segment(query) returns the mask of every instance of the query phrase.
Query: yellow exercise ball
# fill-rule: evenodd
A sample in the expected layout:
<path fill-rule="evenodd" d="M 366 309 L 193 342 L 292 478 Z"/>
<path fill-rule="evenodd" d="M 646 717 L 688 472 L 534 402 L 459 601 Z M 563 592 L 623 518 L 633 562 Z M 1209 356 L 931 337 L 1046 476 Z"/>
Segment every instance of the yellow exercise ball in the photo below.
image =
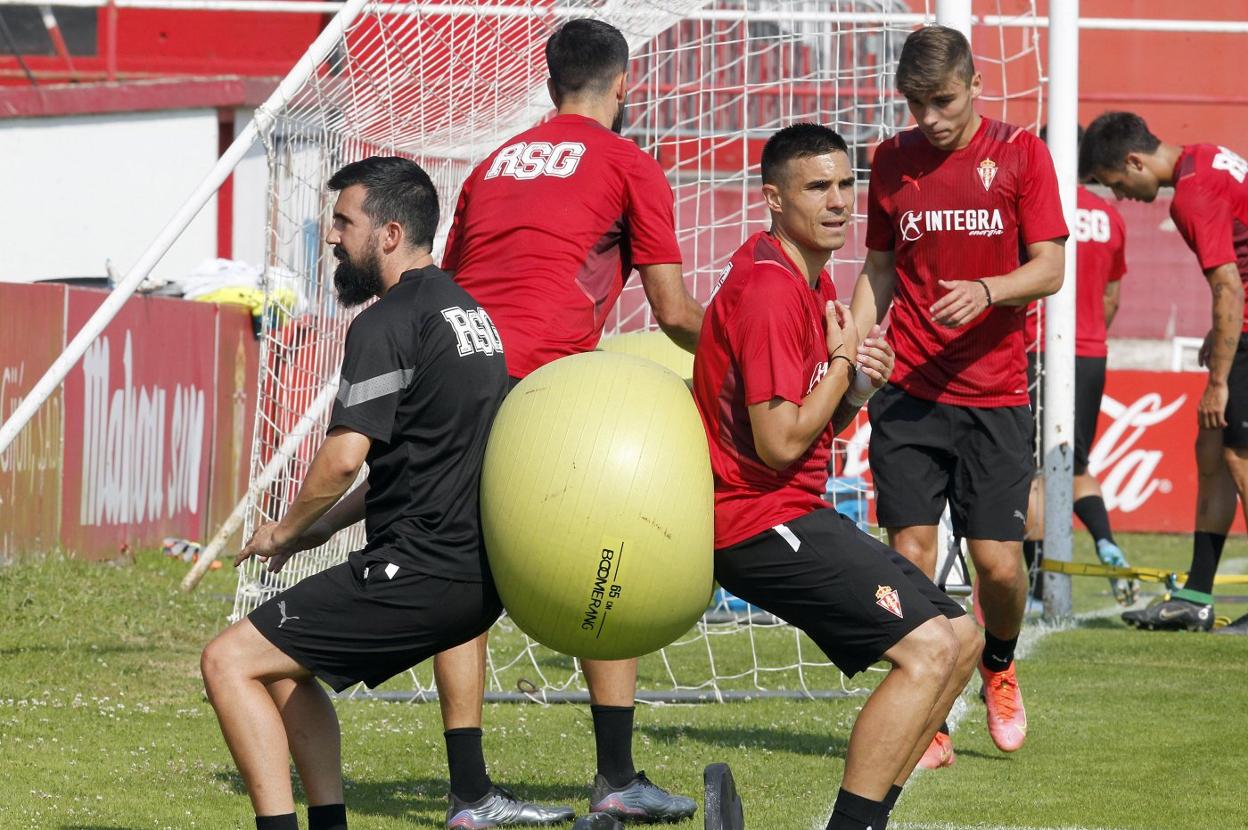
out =
<path fill-rule="evenodd" d="M 508 395 L 496 417 L 486 450 L 482 477 L 481 514 L 490 567 L 507 612 L 525 633 L 554 650 L 582 658 L 617 659 L 641 656 L 667 645 L 692 627 L 709 603 L 713 573 L 713 485 L 705 433 L 688 388 L 675 374 L 648 360 L 625 354 L 594 352 L 561 358 L 531 373 Z"/>
<path fill-rule="evenodd" d="M 673 371 L 688 383 L 692 379 L 694 356 L 671 340 L 664 332 L 656 330 L 633 332 L 611 336 L 599 342 L 599 350 L 638 356 L 651 360 Z"/>

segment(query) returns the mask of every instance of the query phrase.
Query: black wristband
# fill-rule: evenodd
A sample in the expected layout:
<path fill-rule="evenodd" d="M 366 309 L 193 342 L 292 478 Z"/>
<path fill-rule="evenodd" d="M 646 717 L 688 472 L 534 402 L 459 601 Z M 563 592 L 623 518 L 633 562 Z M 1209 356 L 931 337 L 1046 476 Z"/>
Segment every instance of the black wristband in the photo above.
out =
<path fill-rule="evenodd" d="M 838 359 L 845 360 L 849 364 L 850 368 L 851 375 L 855 372 L 855 367 L 853 361 L 849 358 L 843 355 L 831 355 L 829 361 L 829 368 L 832 361 Z"/>
<path fill-rule="evenodd" d="M 992 295 L 984 279 L 980 278 L 975 280 L 983 287 L 987 298 L 987 305 L 990 307 L 993 303 Z"/>

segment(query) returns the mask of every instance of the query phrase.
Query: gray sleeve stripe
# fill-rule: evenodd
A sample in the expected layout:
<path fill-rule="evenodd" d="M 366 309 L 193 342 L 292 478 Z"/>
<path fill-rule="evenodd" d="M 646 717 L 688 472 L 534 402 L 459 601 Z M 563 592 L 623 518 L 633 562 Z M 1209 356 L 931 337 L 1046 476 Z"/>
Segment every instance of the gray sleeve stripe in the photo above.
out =
<path fill-rule="evenodd" d="M 350 407 L 373 400 L 380 397 L 400 391 L 409 385 L 415 373 L 415 369 L 401 369 L 354 383 L 349 382 L 345 378 L 341 380 L 336 399 L 345 406 Z"/>

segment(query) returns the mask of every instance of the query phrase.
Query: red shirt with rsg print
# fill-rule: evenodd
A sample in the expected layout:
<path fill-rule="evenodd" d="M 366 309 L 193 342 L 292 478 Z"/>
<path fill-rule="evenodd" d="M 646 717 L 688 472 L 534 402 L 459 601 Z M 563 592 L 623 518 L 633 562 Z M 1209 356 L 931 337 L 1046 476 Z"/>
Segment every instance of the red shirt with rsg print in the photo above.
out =
<path fill-rule="evenodd" d="M 1229 263 L 1235 263 L 1245 287 L 1246 298 L 1243 331 L 1248 333 L 1248 161 L 1227 148 L 1208 144 L 1185 145 L 1174 169 L 1174 194 L 1170 212 L 1178 230 L 1189 247 L 1196 255 L 1202 270 L 1207 270 Z"/>
<path fill-rule="evenodd" d="M 827 271 L 821 272 L 813 289 L 771 233 L 761 232 L 751 236 L 733 256 L 706 311 L 695 360 L 693 382 L 694 397 L 707 433 L 715 487 L 715 547 L 719 549 L 741 542 L 776 525 L 826 506 L 821 497 L 827 480 L 833 432 L 830 424 L 799 459 L 780 472 L 764 464 L 755 447 L 748 406 L 779 398 L 799 405 L 828 370 L 824 308 L 837 295 Z"/>
<path fill-rule="evenodd" d="M 1021 307 L 994 306 L 968 324 L 953 330 L 934 323 L 928 308 L 947 292 L 937 281 L 968 280 L 1008 274 L 1020 265 L 1020 252 L 1028 244 L 1067 236 L 1052 159 L 1043 143 L 1023 129 L 984 117 L 969 146 L 948 153 L 932 146 L 917 129 L 905 130 L 879 146 L 873 162 L 869 188 L 867 246 L 873 250 L 894 252 L 897 275 L 889 336 L 897 356 L 891 382 L 916 398 L 972 407 L 1018 406 L 1028 403 L 1023 335 L 1024 315 Z"/>
<path fill-rule="evenodd" d="M 608 314 L 634 265 L 680 263 L 681 255 L 674 232 L 673 193 L 658 163 L 632 143 L 591 119 L 576 115 L 560 115 L 509 140 L 474 169 L 462 187 L 441 266 L 486 309 L 501 335 L 510 376 L 519 378 L 560 357 L 595 349 Z"/>

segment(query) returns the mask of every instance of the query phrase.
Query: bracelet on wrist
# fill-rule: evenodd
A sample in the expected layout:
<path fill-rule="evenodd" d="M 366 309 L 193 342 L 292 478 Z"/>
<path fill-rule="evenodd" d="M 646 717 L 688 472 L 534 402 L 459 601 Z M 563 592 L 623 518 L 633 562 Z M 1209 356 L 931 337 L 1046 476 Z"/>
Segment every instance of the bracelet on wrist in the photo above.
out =
<path fill-rule="evenodd" d="M 829 367 L 831 366 L 831 362 L 837 360 L 844 360 L 850 367 L 851 376 L 857 371 L 852 360 L 846 356 L 833 354 L 829 357 Z"/>
<path fill-rule="evenodd" d="M 975 280 L 982 286 L 986 295 L 987 302 L 987 306 L 991 307 L 993 304 L 993 299 L 989 288 L 984 279 L 980 278 Z"/>

